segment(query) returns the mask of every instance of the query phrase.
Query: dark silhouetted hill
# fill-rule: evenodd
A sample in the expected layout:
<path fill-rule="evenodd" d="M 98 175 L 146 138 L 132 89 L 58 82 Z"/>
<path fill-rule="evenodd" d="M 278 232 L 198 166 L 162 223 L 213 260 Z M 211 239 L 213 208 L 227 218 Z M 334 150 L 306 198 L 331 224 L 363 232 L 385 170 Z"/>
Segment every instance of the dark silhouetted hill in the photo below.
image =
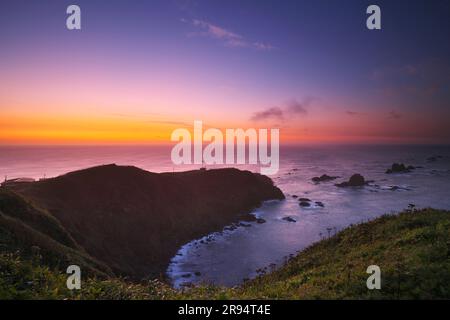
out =
<path fill-rule="evenodd" d="M 176 173 L 152 173 L 133 167 L 106 165 L 70 173 L 56 178 L 11 187 L 23 201 L 32 203 L 36 210 L 48 213 L 47 220 L 38 222 L 27 218 L 31 227 L 35 227 L 47 236 L 65 246 L 84 252 L 107 265 L 116 273 L 136 278 L 161 275 L 180 246 L 189 241 L 216 230 L 220 230 L 226 225 L 244 218 L 248 212 L 266 200 L 285 198 L 282 193 L 268 177 L 246 171 L 234 169 L 201 170 Z M 0 209 L 9 211 L 11 215 L 15 211 L 4 200 Z M 16 215 L 15 219 L 22 221 L 24 215 Z M 46 226 L 39 229 L 37 224 Z"/>

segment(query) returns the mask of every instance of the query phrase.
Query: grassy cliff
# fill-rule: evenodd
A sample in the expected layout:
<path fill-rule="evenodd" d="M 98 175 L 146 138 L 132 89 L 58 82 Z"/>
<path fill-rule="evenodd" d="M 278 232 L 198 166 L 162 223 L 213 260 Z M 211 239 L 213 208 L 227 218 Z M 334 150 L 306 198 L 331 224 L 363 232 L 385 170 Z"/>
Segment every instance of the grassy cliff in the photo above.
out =
<path fill-rule="evenodd" d="M 367 223 L 351 226 L 334 236 L 311 246 L 292 259 L 281 269 L 245 284 L 240 291 L 243 296 L 259 298 L 308 299 L 349 299 L 372 298 L 395 299 L 401 298 L 422 299 L 450 298 L 450 212 L 430 209 L 411 212 L 406 211 L 398 215 L 386 215 Z M 381 290 L 367 290 L 366 281 L 369 275 L 366 270 L 369 265 L 378 265 L 381 269 Z"/>
<path fill-rule="evenodd" d="M 249 212 L 266 200 L 284 198 L 283 194 L 268 177 L 246 171 L 234 169 L 200 170 L 175 173 L 153 173 L 129 166 L 106 165 L 70 173 L 56 178 L 4 188 L 3 195 L 0 199 L 0 208 L 6 216 L 24 224 L 28 227 L 47 236 L 59 244 L 85 253 L 108 266 L 115 274 L 130 277 L 137 280 L 147 276 L 158 277 L 164 274 L 170 260 L 174 256 L 181 245 L 212 232 L 221 230 L 225 225 L 249 217 Z M 20 210 L 21 206 L 31 208 L 27 210 Z M 26 211 L 35 213 L 26 215 Z"/>
<path fill-rule="evenodd" d="M 180 291 L 172 289 L 164 283 L 153 281 L 142 283 L 130 283 L 118 278 L 101 279 L 97 275 L 83 278 L 82 290 L 69 292 L 65 287 L 66 276 L 60 270 L 43 265 L 39 258 L 25 257 L 19 252 L 4 252 L 0 254 L 0 298 L 109 299 L 252 299 L 317 299 L 402 299 L 406 298 L 421 299 L 431 299 L 450 298 L 450 212 L 430 209 L 415 211 L 406 211 L 396 215 L 386 215 L 370 222 L 352 226 L 327 239 L 314 244 L 291 259 L 281 268 L 271 273 L 259 277 L 235 288 L 224 288 L 205 286 Z M 382 290 L 367 290 L 366 285 L 366 267 L 375 263 L 381 268 Z"/>

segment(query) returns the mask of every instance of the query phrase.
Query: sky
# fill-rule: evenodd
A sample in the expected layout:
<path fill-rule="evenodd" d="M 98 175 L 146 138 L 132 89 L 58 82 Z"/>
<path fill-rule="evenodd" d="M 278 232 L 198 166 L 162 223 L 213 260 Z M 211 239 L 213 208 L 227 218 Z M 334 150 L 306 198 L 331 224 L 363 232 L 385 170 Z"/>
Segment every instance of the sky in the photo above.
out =
<path fill-rule="evenodd" d="M 170 134 L 175 128 L 192 127 L 194 120 L 201 120 L 209 128 L 279 128 L 282 143 L 356 142 L 361 143 L 450 143 L 450 0 L 415 1 L 315 0 L 278 1 L 222 0 L 199 1 L 191 0 L 138 1 L 60 0 L 46 1 L 2 0 L 0 4 L 0 144 L 91 144 L 170 143 Z M 81 9 L 81 30 L 67 30 L 66 25 L 66 7 L 76 3 Z M 368 30 L 366 8 L 375 3 L 381 8 L 381 30 Z"/>

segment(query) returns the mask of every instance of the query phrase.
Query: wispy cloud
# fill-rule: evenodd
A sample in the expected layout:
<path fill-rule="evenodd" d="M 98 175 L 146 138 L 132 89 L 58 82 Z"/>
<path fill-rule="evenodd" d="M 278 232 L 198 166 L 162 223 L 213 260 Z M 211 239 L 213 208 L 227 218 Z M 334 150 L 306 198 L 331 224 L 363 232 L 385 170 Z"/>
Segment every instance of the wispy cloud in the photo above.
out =
<path fill-rule="evenodd" d="M 275 47 L 268 43 L 264 43 L 259 41 L 251 41 L 247 39 L 241 35 L 216 25 L 203 20 L 194 19 L 192 20 L 181 19 L 181 21 L 185 23 L 190 23 L 192 26 L 201 31 L 191 32 L 187 35 L 192 36 L 199 36 L 206 37 L 218 40 L 222 42 L 225 46 L 234 47 L 252 48 L 256 50 L 269 51 L 275 49 Z"/>
<path fill-rule="evenodd" d="M 272 119 L 283 120 L 283 116 L 284 114 L 283 110 L 279 107 L 274 107 L 258 112 L 254 113 L 254 114 L 251 118 L 252 121 L 259 121 L 263 120 Z"/>
<path fill-rule="evenodd" d="M 254 42 L 253 44 L 252 42 L 252 46 L 257 49 L 262 50 L 272 50 L 277 48 L 267 43 L 258 42 Z"/>
<path fill-rule="evenodd" d="M 272 120 L 279 120 L 284 121 L 290 119 L 295 116 L 304 116 L 308 114 L 308 108 L 315 99 L 311 97 L 309 97 L 300 102 L 295 99 L 288 100 L 282 107 L 277 106 L 269 108 L 259 112 L 255 112 L 249 120 L 255 121 Z"/>
<path fill-rule="evenodd" d="M 302 115 L 306 115 L 307 113 L 307 107 L 312 103 L 314 99 L 310 97 L 308 97 L 301 103 L 294 99 L 289 100 L 286 104 L 286 113 L 293 114 Z"/>

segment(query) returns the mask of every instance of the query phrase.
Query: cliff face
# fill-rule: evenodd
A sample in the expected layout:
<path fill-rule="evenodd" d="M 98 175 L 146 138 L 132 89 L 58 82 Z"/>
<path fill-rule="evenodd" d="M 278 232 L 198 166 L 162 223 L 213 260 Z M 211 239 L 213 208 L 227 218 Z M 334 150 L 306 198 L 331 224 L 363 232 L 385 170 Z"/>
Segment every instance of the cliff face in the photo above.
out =
<path fill-rule="evenodd" d="M 9 253 L 16 256 L 18 251 L 23 259 L 32 261 L 35 265 L 38 262 L 53 269 L 59 269 L 62 271 L 70 265 L 75 264 L 81 267 L 85 275 L 90 275 L 102 278 L 113 275 L 112 270 L 103 263 L 93 258 L 86 253 L 84 249 L 80 247 L 58 220 L 46 211 L 35 206 L 30 202 L 7 188 L 0 187 L 0 254 L 7 258 Z M 22 284 L 26 282 L 22 279 Z"/>
<path fill-rule="evenodd" d="M 14 191 L 55 217 L 80 247 L 93 257 L 103 262 L 117 272 L 135 278 L 150 276 L 158 276 L 164 272 L 170 259 L 181 245 L 191 240 L 216 230 L 220 230 L 224 226 L 237 220 L 267 199 L 284 199 L 282 192 L 265 176 L 235 169 L 202 170 L 177 173 L 152 173 L 133 167 L 107 165 L 70 173 L 56 178 L 15 186 Z"/>

